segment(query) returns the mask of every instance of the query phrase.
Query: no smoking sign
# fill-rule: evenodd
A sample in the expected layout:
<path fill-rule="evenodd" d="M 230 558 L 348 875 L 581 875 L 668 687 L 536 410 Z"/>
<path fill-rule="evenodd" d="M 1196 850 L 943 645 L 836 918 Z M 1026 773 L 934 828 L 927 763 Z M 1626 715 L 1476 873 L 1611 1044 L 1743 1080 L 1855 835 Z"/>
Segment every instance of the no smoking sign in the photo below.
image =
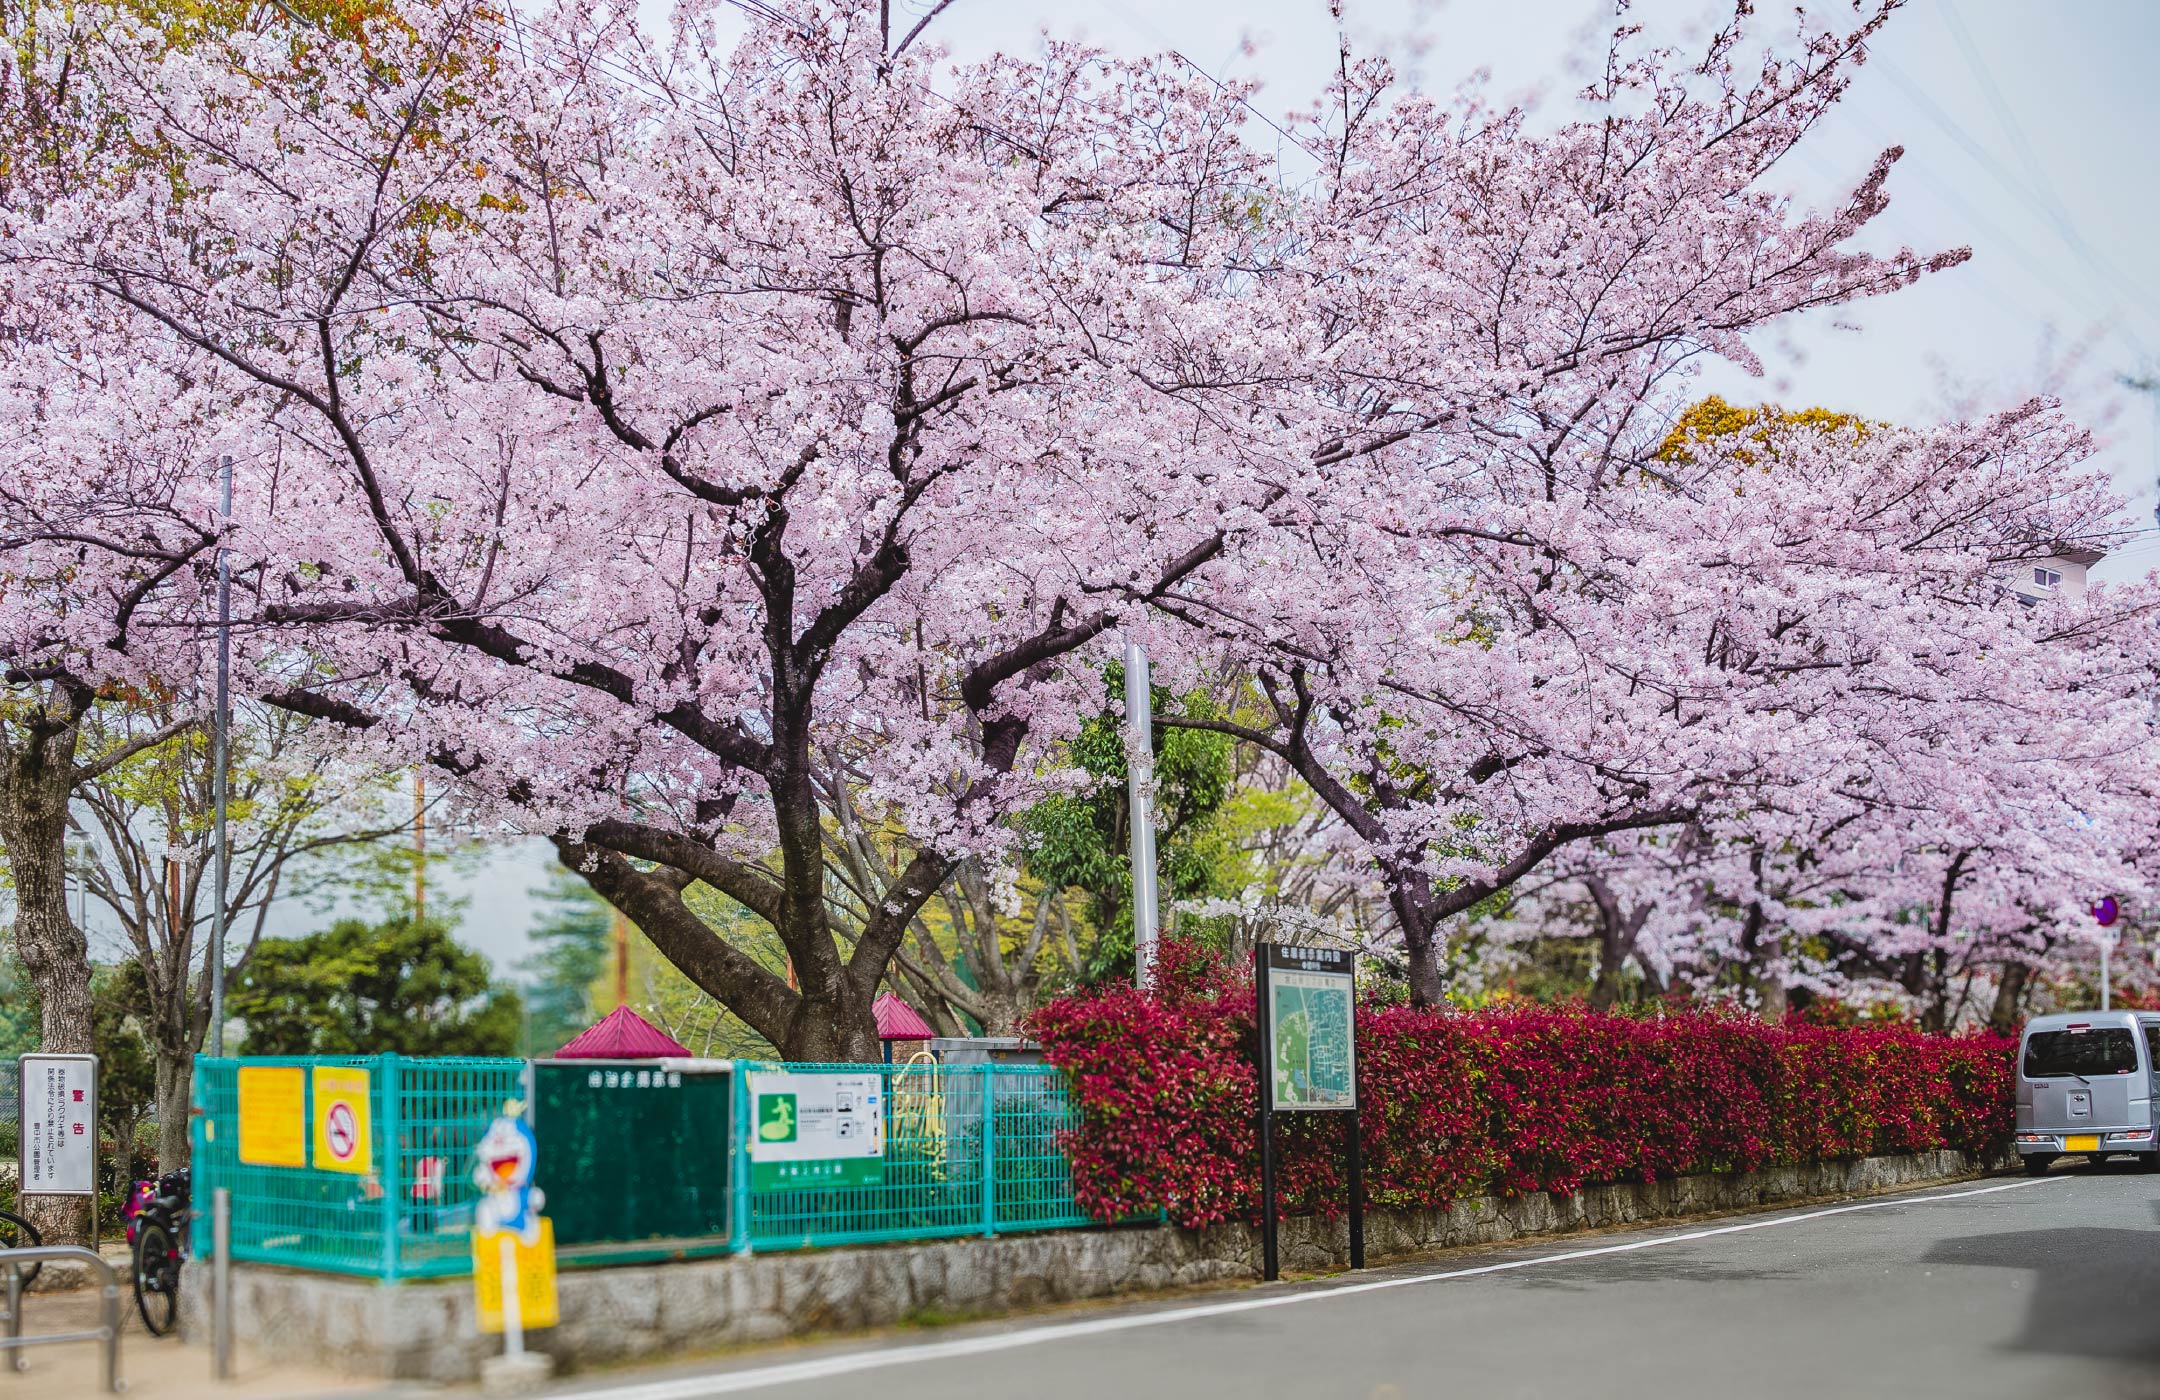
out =
<path fill-rule="evenodd" d="M 351 1106 L 343 1101 L 332 1105 L 326 1117 L 325 1126 L 325 1140 L 331 1157 L 341 1163 L 350 1159 L 358 1144 L 357 1124 Z"/>
<path fill-rule="evenodd" d="M 362 1069 L 319 1067 L 313 1069 L 313 1165 L 319 1170 L 363 1174 L 371 1171 L 370 1130 L 370 1084 L 368 1071 Z"/>

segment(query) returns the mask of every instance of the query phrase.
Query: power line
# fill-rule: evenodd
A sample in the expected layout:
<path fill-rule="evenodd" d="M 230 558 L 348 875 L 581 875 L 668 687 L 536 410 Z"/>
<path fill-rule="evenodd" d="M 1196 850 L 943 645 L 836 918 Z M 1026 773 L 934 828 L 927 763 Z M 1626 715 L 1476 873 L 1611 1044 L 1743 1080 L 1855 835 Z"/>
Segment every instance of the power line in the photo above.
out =
<path fill-rule="evenodd" d="M 1969 265 L 1963 270 L 1982 286 L 1997 304 L 2022 317 L 2043 325 L 2050 319 L 2033 309 L 2008 291 L 1982 267 Z M 1886 222 L 1909 243 L 1920 247 L 1937 241 L 1922 234 L 1917 226 L 1901 213 L 1898 204 L 1892 201 Z M 1827 180 L 1836 182 L 1845 178 L 1811 147 L 1804 143 L 1793 148 L 1802 160 Z M 1975 214 L 1974 221 L 2011 251 L 2031 272 L 2039 267 L 2024 250 Z M 1933 186 L 1922 171 L 1914 170 L 1914 177 Z M 1880 132 L 1871 126 L 1871 130 L 1880 138 Z M 2105 320 L 2104 316 L 2095 315 L 2094 320 Z"/>
<path fill-rule="evenodd" d="M 2007 191 L 2025 203 L 2029 209 L 2055 226 L 2057 222 L 2042 197 L 2005 170 L 1984 147 L 1980 145 L 1928 95 L 1924 88 L 1887 56 L 1875 60 L 1910 101 L 1946 135 L 1984 169 Z M 2116 281 L 2123 283 L 2136 295 L 2145 296 L 2143 289 L 2129 283 L 2127 278 L 2116 277 Z"/>
<path fill-rule="evenodd" d="M 2130 290 L 2141 300 L 2150 301 L 2149 293 L 2107 265 L 2064 215 L 2060 199 L 2033 152 L 2013 109 L 2007 103 L 1953 6 L 1942 6 L 1944 19 L 1997 118 L 2005 130 L 2028 175 L 2043 197 L 2039 206 L 2041 212 L 2102 285 L 2101 292 Z"/>
<path fill-rule="evenodd" d="M 1230 96 L 1249 113 L 1257 118 L 1306 155 L 1316 160 L 1322 159 L 1318 154 L 1239 93 L 1234 93 L 1229 85 L 1180 51 L 1158 27 L 1117 0 L 1101 0 L 1103 6 L 1155 39 L 1173 59 L 1187 67 L 1226 96 Z"/>

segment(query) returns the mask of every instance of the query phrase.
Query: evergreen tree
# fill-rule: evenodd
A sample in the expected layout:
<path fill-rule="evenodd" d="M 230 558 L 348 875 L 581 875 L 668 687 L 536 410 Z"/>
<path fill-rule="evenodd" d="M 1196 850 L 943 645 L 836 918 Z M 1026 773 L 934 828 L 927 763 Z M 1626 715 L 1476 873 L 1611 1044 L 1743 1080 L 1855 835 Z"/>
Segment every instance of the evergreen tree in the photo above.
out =
<path fill-rule="evenodd" d="M 510 1055 L 517 1049 L 523 1007 L 516 990 L 493 982 L 484 956 L 457 943 L 440 920 L 397 918 L 373 925 L 359 919 L 343 919 L 324 931 L 294 939 L 265 939 L 245 970 L 229 1005 L 247 1023 L 243 1054 L 317 1054 Z"/>
<path fill-rule="evenodd" d="M 1132 977 L 1133 953 L 1128 768 L 1124 743 L 1123 667 L 1106 667 L 1105 708 L 1085 722 L 1069 749 L 1072 760 L 1097 780 L 1090 791 L 1046 799 L 1027 814 L 1030 872 L 1051 885 L 1078 889 L 1085 896 L 1088 918 L 1098 935 L 1081 974 L 1088 980 Z M 1234 768 L 1231 739 L 1215 732 L 1158 725 L 1153 728 L 1158 882 L 1162 903 L 1219 893 L 1216 865 L 1207 858 L 1203 838 L 1230 791 Z M 1159 687 L 1151 698 L 1155 714 L 1181 703 Z M 1204 698 L 1193 698 L 1186 708 L 1205 705 Z"/>
<path fill-rule="evenodd" d="M 586 882 L 567 871 L 554 870 L 546 887 L 536 893 L 543 903 L 543 912 L 529 933 L 534 951 L 517 966 L 524 979 L 530 1053 L 547 1056 L 594 1021 L 600 1012 L 593 989 L 606 970 L 611 926 L 610 906 Z"/>

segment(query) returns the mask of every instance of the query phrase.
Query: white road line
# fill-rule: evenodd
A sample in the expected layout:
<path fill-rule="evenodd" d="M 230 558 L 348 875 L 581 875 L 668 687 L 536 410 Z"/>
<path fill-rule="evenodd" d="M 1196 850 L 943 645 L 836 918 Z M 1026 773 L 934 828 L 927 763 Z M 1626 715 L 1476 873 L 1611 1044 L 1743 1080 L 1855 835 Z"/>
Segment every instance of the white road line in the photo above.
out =
<path fill-rule="evenodd" d="M 2042 1185 L 2061 1178 L 2046 1177 L 1928 1196 L 1899 1196 L 1651 1238 L 1460 1269 L 1343 1284 L 1335 1284 L 1172 1309 L 1044 1325 L 941 1342 L 888 1347 L 732 1372 L 565 1393 L 561 1400 L 695 1400 L 905 1364 L 947 1360 L 1083 1337 L 1337 1299 L 1350 1295 L 1547 1266 L 1817 1220 L 1848 1213 L 1959 1200 Z"/>

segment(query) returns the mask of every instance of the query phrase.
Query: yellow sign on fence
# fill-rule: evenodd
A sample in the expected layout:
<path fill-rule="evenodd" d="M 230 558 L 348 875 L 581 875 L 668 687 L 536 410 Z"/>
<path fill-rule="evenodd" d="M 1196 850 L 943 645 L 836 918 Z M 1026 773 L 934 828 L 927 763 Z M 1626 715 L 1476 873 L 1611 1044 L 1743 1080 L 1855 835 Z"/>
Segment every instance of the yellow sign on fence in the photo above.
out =
<path fill-rule="evenodd" d="M 317 1067 L 313 1069 L 314 1164 L 318 1169 L 363 1174 L 371 1171 L 370 1080 L 368 1070 L 337 1067 Z"/>
<path fill-rule="evenodd" d="M 479 1330 L 485 1333 L 503 1333 L 503 1275 L 506 1253 L 516 1274 L 520 1328 L 526 1331 L 556 1326 L 559 1320 L 552 1221 L 544 1217 L 540 1218 L 538 1243 L 528 1246 L 514 1231 L 475 1233 L 473 1237 L 475 1294 Z"/>
<path fill-rule="evenodd" d="M 302 1168 L 307 1165 L 306 1083 L 304 1070 L 297 1066 L 241 1066 L 237 1072 L 238 1158 L 246 1164 Z"/>

